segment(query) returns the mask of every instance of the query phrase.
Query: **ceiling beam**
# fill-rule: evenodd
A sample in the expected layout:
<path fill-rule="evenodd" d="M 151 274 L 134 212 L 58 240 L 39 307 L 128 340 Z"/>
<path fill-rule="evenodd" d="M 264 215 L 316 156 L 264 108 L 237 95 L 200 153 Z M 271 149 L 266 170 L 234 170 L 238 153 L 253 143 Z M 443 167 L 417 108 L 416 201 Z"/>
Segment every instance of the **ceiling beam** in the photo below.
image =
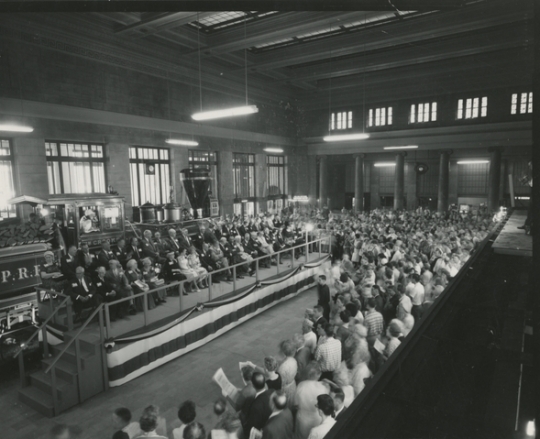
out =
<path fill-rule="evenodd" d="M 520 23 L 509 28 L 494 28 L 482 34 L 470 34 L 460 35 L 455 38 L 444 40 L 436 39 L 422 42 L 416 45 L 397 46 L 393 51 L 361 55 L 339 60 L 331 60 L 318 64 L 292 69 L 289 80 L 293 83 L 297 80 L 310 81 L 371 72 L 424 63 L 485 53 L 526 46 L 533 37 L 533 25 L 525 26 Z"/>
<path fill-rule="evenodd" d="M 459 77 L 496 72 L 512 70 L 532 69 L 534 61 L 534 50 L 524 50 L 506 49 L 495 53 L 491 52 L 462 58 L 460 60 L 450 59 L 422 64 L 421 69 L 417 65 L 413 65 L 376 72 L 369 73 L 365 75 L 356 75 L 328 80 L 322 80 L 318 82 L 318 90 L 324 91 L 331 87 L 333 91 L 340 89 L 357 87 L 365 81 L 366 87 L 374 87 L 395 82 L 397 77 L 400 82 L 409 78 L 416 78 L 419 82 L 424 80 L 420 78 L 435 78 L 439 76 L 446 77 L 450 76 Z"/>
<path fill-rule="evenodd" d="M 149 27 L 143 27 L 139 36 L 144 38 L 144 37 L 168 30 L 178 28 L 184 25 L 201 19 L 215 14 L 217 12 L 201 12 L 196 14 L 190 13 L 192 15 L 184 17 L 183 19 L 173 20 L 167 23 L 160 24 L 159 26 Z M 206 39 L 207 35 L 201 32 L 199 35 L 199 40 L 205 44 Z M 194 29 L 180 29 L 183 30 L 190 31 L 194 33 L 198 32 Z"/>
<path fill-rule="evenodd" d="M 208 41 L 209 50 L 214 54 L 235 51 L 280 39 L 288 38 L 314 31 L 327 29 L 338 26 L 363 18 L 367 15 L 372 16 L 381 14 L 377 12 L 368 13 L 359 11 L 357 12 L 301 12 L 282 14 L 276 16 L 250 22 L 246 27 L 235 27 L 209 36 Z"/>
<path fill-rule="evenodd" d="M 271 51 L 265 54 L 258 54 L 254 59 L 256 69 L 261 70 L 284 67 L 317 61 L 328 58 L 331 52 L 333 57 L 346 56 L 364 51 L 370 51 L 389 48 L 398 45 L 420 42 L 427 38 L 441 38 L 460 32 L 471 31 L 533 18 L 533 9 L 517 8 L 515 2 L 493 2 L 486 5 L 471 6 L 455 11 L 449 11 L 408 19 L 382 27 L 376 27 L 362 31 L 348 33 L 322 40 Z M 521 5 L 525 2 L 517 1 Z"/>
<path fill-rule="evenodd" d="M 147 18 L 141 20 L 137 22 L 120 28 L 115 31 L 115 34 L 120 35 L 129 35 L 141 31 L 141 29 L 162 25 L 177 21 L 181 22 L 187 19 L 192 19 L 190 18 L 194 16 L 193 12 L 177 12 L 173 13 L 159 13 Z"/>

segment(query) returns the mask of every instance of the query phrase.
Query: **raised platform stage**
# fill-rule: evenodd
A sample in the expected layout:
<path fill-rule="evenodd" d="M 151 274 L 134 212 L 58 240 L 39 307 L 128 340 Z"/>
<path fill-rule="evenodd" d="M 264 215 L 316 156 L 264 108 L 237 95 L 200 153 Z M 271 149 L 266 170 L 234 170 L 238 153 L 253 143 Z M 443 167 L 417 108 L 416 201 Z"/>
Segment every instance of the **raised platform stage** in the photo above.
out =
<path fill-rule="evenodd" d="M 110 323 L 106 345 L 114 343 L 114 348 L 105 352 L 102 347 L 99 322 L 93 321 L 78 336 L 82 354 L 78 367 L 75 343 L 71 346 L 56 364 L 56 384 L 49 373 L 43 373 L 53 359 L 49 358 L 42 360 L 42 370 L 32 373 L 26 378 L 27 384 L 19 392 L 19 399 L 46 416 L 52 417 L 112 387 L 117 387 L 195 349 L 200 347 L 269 308 L 293 297 L 315 285 L 314 276 L 320 269 L 324 269 L 330 260 L 327 254 L 311 253 L 306 261 L 305 255 L 296 259 L 284 259 L 284 264 L 259 269 L 257 278 L 247 276 L 234 282 L 223 282 L 213 285 L 211 292 L 207 289 L 184 296 L 170 296 L 166 303 L 148 311 L 145 318 L 142 312 Z M 77 337 L 78 329 L 61 332 L 47 327 L 48 337 L 53 356 L 59 354 L 69 340 Z M 54 387 L 57 392 L 57 406 L 53 400 Z"/>
<path fill-rule="evenodd" d="M 495 253 L 500 254 L 519 256 L 532 257 L 532 236 L 526 234 L 524 230 L 516 228 L 523 225 L 527 216 L 527 212 L 522 210 L 513 212 L 502 230 L 494 242 L 492 248 Z"/>

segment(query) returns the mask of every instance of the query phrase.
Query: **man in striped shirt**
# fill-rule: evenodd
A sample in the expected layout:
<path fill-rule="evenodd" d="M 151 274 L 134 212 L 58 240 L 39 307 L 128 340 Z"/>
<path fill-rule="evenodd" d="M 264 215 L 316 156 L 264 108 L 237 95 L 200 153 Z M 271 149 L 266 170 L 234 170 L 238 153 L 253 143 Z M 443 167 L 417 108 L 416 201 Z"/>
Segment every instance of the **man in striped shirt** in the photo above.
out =
<path fill-rule="evenodd" d="M 366 302 L 366 306 L 367 310 L 365 314 L 364 321 L 364 325 L 367 330 L 367 340 L 370 345 L 373 345 L 376 339 L 383 333 L 384 325 L 384 321 L 381 313 L 375 310 L 376 303 L 374 298 L 369 298 Z"/>
<path fill-rule="evenodd" d="M 328 323 L 324 324 L 318 328 L 320 337 L 319 344 L 315 352 L 315 359 L 320 365 L 322 373 L 320 379 L 326 379 L 333 380 L 333 374 L 339 367 L 341 363 L 341 342 L 333 337 L 333 327 Z"/>

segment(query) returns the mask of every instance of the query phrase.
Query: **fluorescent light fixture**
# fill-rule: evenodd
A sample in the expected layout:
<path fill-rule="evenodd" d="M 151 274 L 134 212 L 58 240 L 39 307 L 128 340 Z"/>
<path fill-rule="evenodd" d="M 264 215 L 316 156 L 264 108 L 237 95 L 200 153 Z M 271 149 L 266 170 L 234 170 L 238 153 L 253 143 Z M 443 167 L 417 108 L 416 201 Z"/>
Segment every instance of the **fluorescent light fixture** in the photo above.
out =
<path fill-rule="evenodd" d="M 396 163 L 394 162 L 376 162 L 378 163 L 374 163 L 374 167 L 392 167 L 396 165 Z"/>
<path fill-rule="evenodd" d="M 33 127 L 14 124 L 0 124 L 0 131 L 19 132 L 33 132 Z"/>
<path fill-rule="evenodd" d="M 249 106 L 235 107 L 226 109 L 194 113 L 191 118 L 198 121 L 229 117 L 252 114 L 258 112 L 258 109 L 256 105 L 251 105 Z"/>
<path fill-rule="evenodd" d="M 416 145 L 409 145 L 407 146 L 389 146 L 382 148 L 385 150 L 393 150 L 410 149 L 418 149 L 418 146 Z"/>
<path fill-rule="evenodd" d="M 516 199 L 519 200 L 530 200 L 530 197 L 528 196 L 516 196 Z"/>
<path fill-rule="evenodd" d="M 460 160 L 462 161 L 457 161 L 457 164 L 461 165 L 474 164 L 485 164 L 489 163 L 489 160 Z"/>
<path fill-rule="evenodd" d="M 355 134 L 333 135 L 326 136 L 322 139 L 327 142 L 339 141 L 360 140 L 366 139 L 370 137 L 369 134 L 362 133 L 359 133 Z"/>
<path fill-rule="evenodd" d="M 174 145 L 193 146 L 197 146 L 200 144 L 196 141 L 187 140 L 177 139 L 168 139 L 167 138 L 166 143 Z"/>
<path fill-rule="evenodd" d="M 269 147 L 268 148 L 264 148 L 265 153 L 266 152 L 275 153 L 282 153 L 285 151 L 281 148 Z"/>

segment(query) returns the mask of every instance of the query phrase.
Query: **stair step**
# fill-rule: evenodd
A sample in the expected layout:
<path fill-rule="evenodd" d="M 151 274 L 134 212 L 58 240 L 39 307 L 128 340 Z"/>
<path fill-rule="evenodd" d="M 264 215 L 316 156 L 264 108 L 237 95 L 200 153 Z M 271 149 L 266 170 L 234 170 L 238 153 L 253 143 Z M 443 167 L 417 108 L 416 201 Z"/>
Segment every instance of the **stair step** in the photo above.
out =
<path fill-rule="evenodd" d="M 20 401 L 35 409 L 35 410 L 48 417 L 55 417 L 54 408 L 52 396 L 34 387 L 30 386 L 19 390 L 18 395 Z"/>
<path fill-rule="evenodd" d="M 77 369 L 76 365 L 68 361 L 63 358 L 61 358 L 55 365 L 56 374 L 57 378 L 61 378 L 69 383 L 76 384 L 77 382 Z M 50 364 L 54 361 L 54 358 L 48 358 L 42 360 L 42 370 L 45 371 Z"/>
<path fill-rule="evenodd" d="M 75 344 L 73 343 L 67 350 L 63 355 L 62 358 L 68 361 L 73 364 L 76 364 L 76 353 Z M 84 349 L 82 342 L 80 348 L 80 359 L 86 360 L 94 356 L 94 353 Z M 57 345 L 52 346 L 52 354 L 54 358 L 63 350 L 67 343 L 65 342 Z"/>
<path fill-rule="evenodd" d="M 51 373 L 52 371 L 46 374 L 44 371 L 33 372 L 30 376 L 32 385 L 37 388 L 47 393 L 47 394 L 51 394 L 52 384 L 52 380 Z M 62 393 L 68 392 L 74 386 L 72 384 L 57 375 L 56 380 L 56 387 L 59 392 Z"/>

